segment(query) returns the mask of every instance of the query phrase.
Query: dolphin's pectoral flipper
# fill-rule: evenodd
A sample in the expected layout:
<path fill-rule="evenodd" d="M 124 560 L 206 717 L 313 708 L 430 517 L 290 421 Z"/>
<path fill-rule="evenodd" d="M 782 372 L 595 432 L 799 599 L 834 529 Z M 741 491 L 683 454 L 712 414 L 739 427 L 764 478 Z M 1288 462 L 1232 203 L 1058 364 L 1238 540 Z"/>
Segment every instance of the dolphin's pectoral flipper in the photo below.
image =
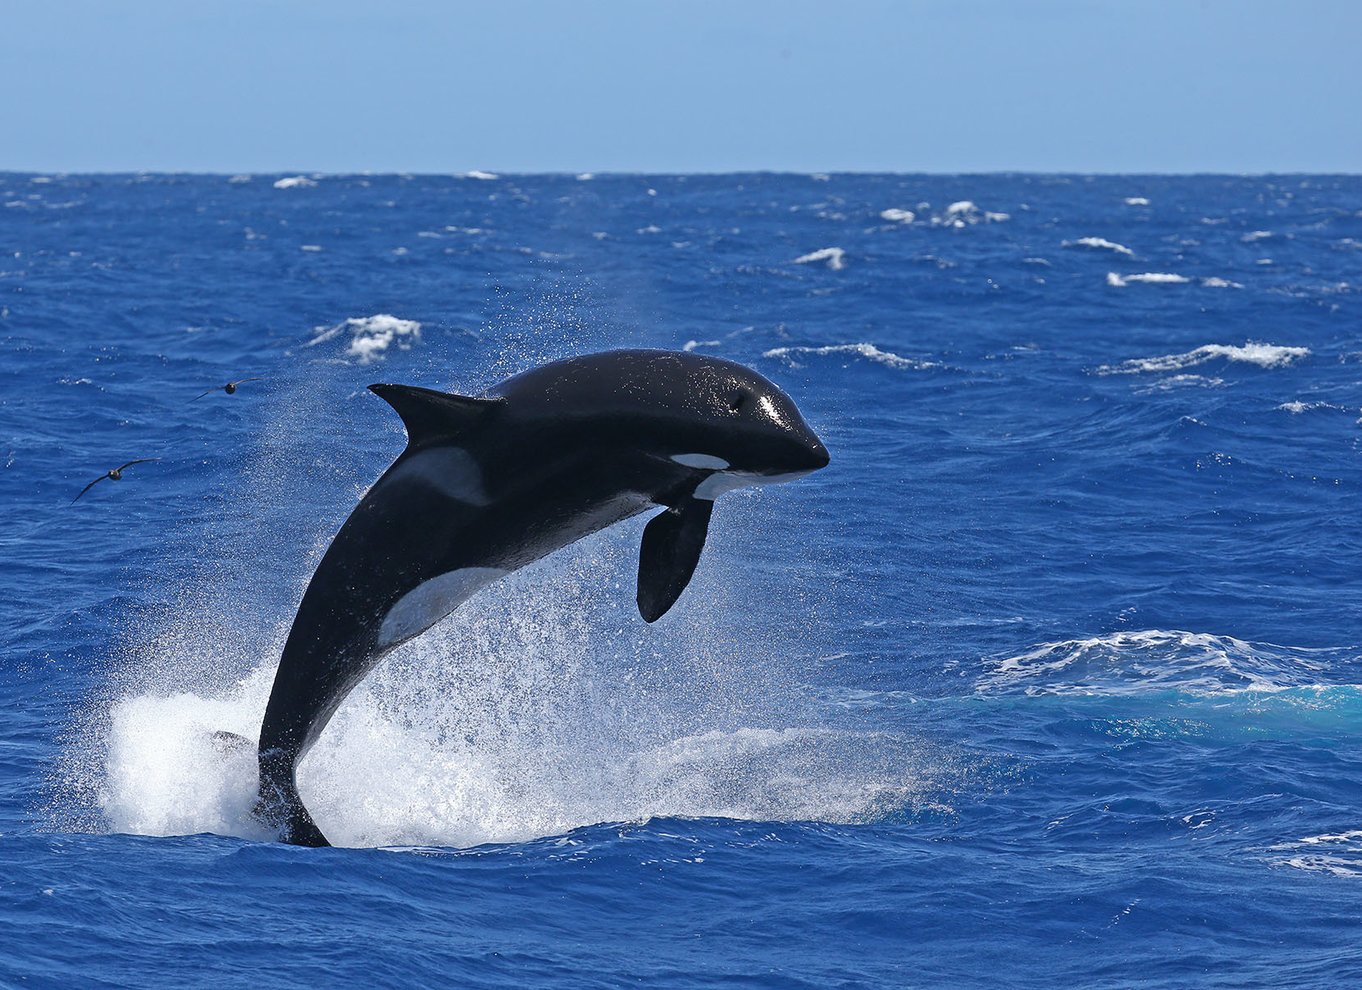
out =
<path fill-rule="evenodd" d="M 390 404 L 402 419 L 408 433 L 409 445 L 414 447 L 424 443 L 457 438 L 475 428 L 489 413 L 505 404 L 505 400 L 478 398 L 449 394 L 413 386 L 380 383 L 370 385 L 369 389 Z"/>
<path fill-rule="evenodd" d="M 690 581 L 703 549 L 714 503 L 708 500 L 691 498 L 653 518 L 645 528 L 640 550 L 637 601 L 642 618 L 650 623 L 662 617 L 675 603 Z"/>

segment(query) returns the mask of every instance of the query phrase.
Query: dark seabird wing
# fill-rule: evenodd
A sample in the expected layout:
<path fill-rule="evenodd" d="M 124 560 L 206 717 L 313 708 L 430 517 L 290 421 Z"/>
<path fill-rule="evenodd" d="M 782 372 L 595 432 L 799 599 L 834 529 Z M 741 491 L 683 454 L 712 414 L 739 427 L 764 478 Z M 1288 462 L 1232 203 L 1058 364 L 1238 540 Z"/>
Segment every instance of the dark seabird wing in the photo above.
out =
<path fill-rule="evenodd" d="M 73 504 L 77 501 L 96 484 L 108 477 L 108 475 L 106 474 L 100 476 L 90 483 L 73 499 L 71 504 Z"/>
<path fill-rule="evenodd" d="M 158 461 L 161 459 L 159 458 L 144 458 L 130 461 L 120 466 L 116 470 L 121 472 L 131 465 L 142 463 Z"/>
<path fill-rule="evenodd" d="M 264 377 L 249 377 L 232 382 L 229 384 L 235 385 L 239 385 L 243 383 L 248 382 L 264 380 Z"/>
<path fill-rule="evenodd" d="M 214 388 L 210 388 L 194 398 L 190 401 L 197 401 L 197 399 L 201 398 L 215 391 L 221 390 L 222 386 L 215 386 Z"/>

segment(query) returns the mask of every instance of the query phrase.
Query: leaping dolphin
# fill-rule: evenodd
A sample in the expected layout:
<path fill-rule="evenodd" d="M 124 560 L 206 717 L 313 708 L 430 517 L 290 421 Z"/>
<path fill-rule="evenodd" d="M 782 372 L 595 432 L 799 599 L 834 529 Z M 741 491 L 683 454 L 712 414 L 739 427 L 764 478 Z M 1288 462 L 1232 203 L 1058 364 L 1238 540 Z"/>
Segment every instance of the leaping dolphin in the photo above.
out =
<path fill-rule="evenodd" d="M 668 611 L 686 587 L 700 558 L 716 496 L 734 488 L 790 480 L 828 465 L 829 453 L 786 394 L 763 376 L 730 361 L 698 354 L 650 350 L 620 350 L 561 360 L 511 378 L 477 398 L 391 383 L 369 386 L 395 409 L 406 427 L 408 446 L 360 501 L 331 544 L 310 581 L 288 636 L 265 712 L 258 745 L 260 791 L 255 813 L 294 845 L 329 845 L 303 804 L 296 786 L 296 767 L 347 695 L 388 652 L 436 624 L 489 583 L 591 533 L 657 506 L 665 509 L 645 527 L 639 561 L 637 602 L 644 621 L 654 622 Z"/>

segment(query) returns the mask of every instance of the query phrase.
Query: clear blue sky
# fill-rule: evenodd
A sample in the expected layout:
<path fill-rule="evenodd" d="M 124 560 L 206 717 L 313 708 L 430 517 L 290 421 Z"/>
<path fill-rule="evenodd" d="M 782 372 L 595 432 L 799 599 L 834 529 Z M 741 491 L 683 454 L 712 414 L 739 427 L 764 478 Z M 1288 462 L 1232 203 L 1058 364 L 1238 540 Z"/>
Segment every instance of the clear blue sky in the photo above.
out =
<path fill-rule="evenodd" d="M 482 0 L 478 2 L 313 0 L 8 0 L 0 5 L 0 170 L 81 171 L 686 171 L 771 170 L 997 171 L 1362 171 L 1362 2 L 1358 0 L 791 0 Z"/>

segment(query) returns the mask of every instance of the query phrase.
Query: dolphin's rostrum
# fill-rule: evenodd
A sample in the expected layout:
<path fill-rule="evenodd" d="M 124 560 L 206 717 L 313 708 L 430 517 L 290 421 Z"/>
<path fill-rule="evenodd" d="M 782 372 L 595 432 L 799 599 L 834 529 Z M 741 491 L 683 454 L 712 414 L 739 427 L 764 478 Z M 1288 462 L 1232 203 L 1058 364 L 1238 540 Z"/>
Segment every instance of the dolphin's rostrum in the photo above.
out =
<path fill-rule="evenodd" d="M 387 652 L 440 621 L 485 585 L 595 531 L 655 507 L 665 509 L 645 527 L 639 560 L 638 605 L 643 619 L 654 622 L 670 609 L 691 579 L 704 545 L 715 497 L 732 488 L 788 480 L 826 466 L 829 454 L 787 395 L 764 377 L 738 364 L 701 354 L 645 350 L 618 350 L 563 360 L 517 375 L 477 399 L 391 383 L 370 386 L 402 417 L 409 438 L 406 449 L 361 500 L 325 553 L 304 595 L 283 652 L 259 735 L 259 818 L 279 828 L 283 840 L 304 845 L 329 844 L 299 799 L 295 776 L 298 763 L 350 691 Z"/>

